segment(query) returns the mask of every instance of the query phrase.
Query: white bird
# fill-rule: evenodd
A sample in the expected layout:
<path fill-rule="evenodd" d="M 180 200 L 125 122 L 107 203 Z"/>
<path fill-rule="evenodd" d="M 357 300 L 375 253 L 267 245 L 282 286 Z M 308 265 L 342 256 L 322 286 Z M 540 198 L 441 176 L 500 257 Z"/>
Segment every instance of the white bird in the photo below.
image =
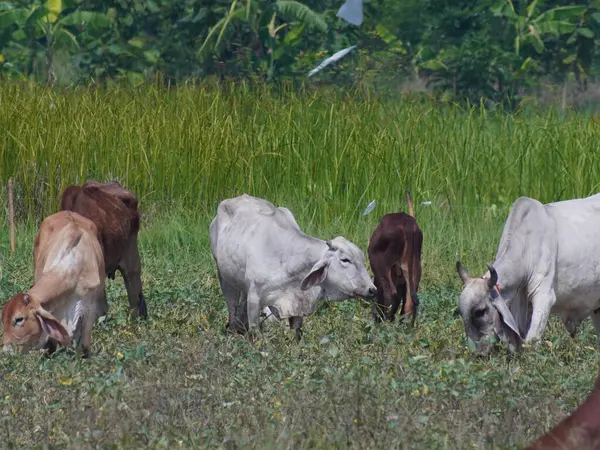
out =
<path fill-rule="evenodd" d="M 338 11 L 337 16 L 345 20 L 351 24 L 358 26 L 362 24 L 363 18 L 363 7 L 362 0 L 346 0 L 346 2 L 342 5 Z"/>
<path fill-rule="evenodd" d="M 325 59 L 323 62 L 309 72 L 308 77 L 310 77 L 328 65 L 339 60 L 354 48 L 357 46 L 355 45 L 352 46 L 339 51 L 330 57 Z"/>
<path fill-rule="evenodd" d="M 368 214 L 374 209 L 376 205 L 376 201 L 374 200 L 373 199 L 367 206 L 364 212 L 363 211 L 363 216 L 367 215 Z"/>

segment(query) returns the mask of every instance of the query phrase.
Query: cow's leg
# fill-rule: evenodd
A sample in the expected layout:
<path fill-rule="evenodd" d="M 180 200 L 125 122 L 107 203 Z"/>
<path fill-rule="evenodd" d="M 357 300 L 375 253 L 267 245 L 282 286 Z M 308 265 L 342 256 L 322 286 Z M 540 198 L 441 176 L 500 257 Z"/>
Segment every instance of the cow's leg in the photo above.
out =
<path fill-rule="evenodd" d="M 401 304 L 400 312 L 401 321 L 405 313 L 405 310 L 407 290 L 407 286 L 405 281 L 403 277 L 399 281 L 396 286 L 397 294 L 397 306 L 393 309 L 392 314 L 396 314 L 396 311 Z M 393 321 L 393 315 L 392 318 Z"/>
<path fill-rule="evenodd" d="M 537 345 L 543 335 L 550 315 L 550 312 L 556 300 L 555 291 L 551 288 L 539 288 L 531 301 L 533 309 L 530 327 L 524 341 L 525 344 L 533 345 Z"/>
<path fill-rule="evenodd" d="M 78 350 L 80 350 L 83 358 L 89 358 L 91 351 L 91 338 L 94 325 L 95 319 L 93 314 L 90 314 L 83 318 L 83 326 L 81 332 L 81 336 L 78 343 Z"/>
<path fill-rule="evenodd" d="M 105 288 L 103 289 L 101 294 L 98 299 L 98 305 L 97 309 L 98 313 L 96 318 L 102 317 L 107 315 L 109 306 L 108 305 Z"/>
<path fill-rule="evenodd" d="M 395 299 L 397 302 L 397 290 L 391 278 L 391 273 L 389 268 L 384 274 L 386 275 L 375 278 L 375 285 L 377 289 L 376 297 L 377 301 L 373 302 L 372 309 L 373 317 L 375 322 L 381 322 L 383 319 L 388 320 L 390 319 L 390 309 L 394 303 Z"/>
<path fill-rule="evenodd" d="M 121 273 L 123 277 L 129 300 L 132 318 L 139 316 L 143 318 L 147 318 L 147 306 L 142 292 L 141 271 L 141 263 L 137 243 L 137 236 L 133 235 L 130 240 L 128 249 L 119 264 L 118 269 Z"/>
<path fill-rule="evenodd" d="M 255 335 L 259 327 L 260 315 L 260 299 L 253 284 L 252 284 L 249 289 L 246 303 L 247 307 L 247 317 L 249 330 L 251 335 Z"/>
<path fill-rule="evenodd" d="M 246 330 L 245 324 L 240 314 L 241 309 L 245 308 L 245 293 L 242 292 L 236 289 L 224 280 L 219 270 L 217 269 L 218 280 L 225 299 L 228 311 L 228 322 L 226 328 L 229 331 L 243 334 Z"/>
<path fill-rule="evenodd" d="M 303 318 L 301 317 L 292 317 L 290 318 L 289 319 L 289 324 L 291 330 L 292 328 L 295 332 L 296 340 L 299 343 L 302 337 L 302 330 Z"/>

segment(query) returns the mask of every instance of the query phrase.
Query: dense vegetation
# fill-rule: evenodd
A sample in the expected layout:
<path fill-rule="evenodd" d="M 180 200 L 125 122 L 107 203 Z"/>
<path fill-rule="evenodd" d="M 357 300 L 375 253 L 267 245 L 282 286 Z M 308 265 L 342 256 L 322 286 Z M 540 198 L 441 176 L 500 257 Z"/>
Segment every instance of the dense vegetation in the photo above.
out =
<path fill-rule="evenodd" d="M 150 80 L 173 84 L 210 76 L 258 81 L 283 82 L 297 85 L 306 80 L 307 73 L 327 56 L 352 44 L 359 46 L 341 61 L 310 79 L 312 84 L 328 84 L 346 88 L 359 84 L 394 92 L 427 88 L 445 97 L 478 101 L 484 97 L 490 106 L 500 101 L 514 105 L 526 99 L 559 100 L 563 105 L 588 103 L 597 100 L 594 82 L 600 72 L 596 51 L 600 29 L 600 5 L 599 1 L 543 0 L 522 1 L 518 0 L 364 0 L 364 20 L 358 27 L 335 17 L 344 0 L 102 0 L 10 0 L 0 2 L 0 72 L 13 77 L 29 77 L 39 81 L 68 86 L 84 83 L 124 81 L 136 86 Z"/>
<path fill-rule="evenodd" d="M 107 181 L 116 178 L 138 195 L 144 216 L 140 239 L 144 282 L 150 317 L 147 322 L 129 323 L 122 280 L 108 281 L 109 317 L 94 329 L 91 359 L 82 361 L 63 351 L 48 359 L 36 355 L 0 357 L 0 441 L 8 447 L 55 446 L 63 448 L 217 448 L 359 448 L 520 448 L 566 416 L 588 394 L 598 369 L 597 339 L 589 320 L 573 341 L 554 318 L 540 348 L 512 357 L 503 348 L 488 358 L 475 360 L 466 349 L 462 322 L 453 316 L 460 285 L 453 264 L 459 257 L 473 273 L 481 273 L 492 258 L 510 205 L 520 194 L 550 201 L 588 195 L 598 190 L 600 130 L 593 115 L 524 110 L 511 114 L 459 107 L 408 95 L 395 99 L 383 98 L 363 89 L 347 92 L 250 88 L 242 82 L 235 85 L 76 89 L 60 92 L 31 83 L 0 84 L 0 183 L 12 176 L 16 183 L 17 253 L 9 253 L 5 187 L 2 191 L 0 225 L 0 303 L 31 284 L 33 236 L 41 219 L 56 210 L 60 191 L 68 184 L 91 178 Z M 271 326 L 257 343 L 223 334 L 226 314 L 208 245 L 208 224 L 220 199 L 247 191 L 291 208 L 303 230 L 325 238 L 343 234 L 364 249 L 382 213 L 404 209 L 404 189 L 410 189 L 424 236 L 422 307 L 416 330 L 401 324 L 373 326 L 367 304 L 356 301 L 323 305 L 305 323 L 305 338 L 298 346 L 285 326 Z M 363 208 L 375 198 L 375 211 L 362 217 Z"/>

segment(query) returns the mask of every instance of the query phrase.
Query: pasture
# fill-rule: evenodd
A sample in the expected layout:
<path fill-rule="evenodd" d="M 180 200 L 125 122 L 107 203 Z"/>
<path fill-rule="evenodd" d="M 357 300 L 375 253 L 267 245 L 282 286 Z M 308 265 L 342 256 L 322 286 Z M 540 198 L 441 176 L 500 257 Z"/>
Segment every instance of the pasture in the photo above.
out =
<path fill-rule="evenodd" d="M 64 350 L 47 359 L 37 354 L 0 357 L 0 446 L 62 448 L 440 448 L 521 448 L 555 425 L 578 405 L 591 389 L 598 370 L 598 339 L 588 318 L 574 340 L 553 317 L 539 349 L 511 357 L 504 347 L 489 357 L 475 360 L 468 352 L 461 320 L 453 316 L 461 287 L 454 263 L 459 258 L 472 274 L 480 275 L 493 257 L 510 204 L 522 194 L 548 202 L 597 193 L 600 180 L 600 128 L 594 116 L 548 111 L 519 111 L 510 115 L 458 107 L 415 97 L 376 98 L 362 91 L 342 96 L 327 91 L 275 92 L 244 86 L 189 85 L 170 90 L 158 88 L 49 91 L 31 84 L 0 84 L 0 178 L 2 185 L 0 228 L 0 304 L 31 285 L 33 237 L 42 218 L 57 210 L 60 193 L 68 184 L 117 179 L 137 195 L 143 216 L 140 237 L 142 275 L 149 316 L 147 322 L 128 321 L 126 293 L 120 276 L 107 282 L 109 315 L 94 328 L 91 359 L 80 360 Z M 220 200 L 246 192 L 290 208 L 304 231 L 324 239 L 342 235 L 356 243 L 365 253 L 370 235 L 384 213 L 406 209 L 404 190 L 410 190 L 424 238 L 420 309 L 416 329 L 397 323 L 374 326 L 368 305 L 362 301 L 323 304 L 305 320 L 303 341 L 297 345 L 285 323 L 269 325 L 257 343 L 225 334 L 226 310 L 208 246 L 208 225 Z M 9 176 L 16 182 L 17 252 L 9 250 L 6 185 Z M 361 214 L 373 198 L 378 203 L 370 215 Z"/>

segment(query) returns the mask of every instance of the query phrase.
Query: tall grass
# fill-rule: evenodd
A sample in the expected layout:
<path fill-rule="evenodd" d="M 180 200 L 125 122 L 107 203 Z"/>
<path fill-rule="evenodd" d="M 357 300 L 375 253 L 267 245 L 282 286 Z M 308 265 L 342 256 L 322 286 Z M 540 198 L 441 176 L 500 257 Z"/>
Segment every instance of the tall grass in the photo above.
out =
<path fill-rule="evenodd" d="M 33 84 L 3 83 L 0 87 L 0 181 L 5 185 L 10 176 L 17 182 L 19 219 L 37 221 L 57 208 L 60 191 L 69 184 L 92 178 L 103 180 L 118 179 L 137 194 L 146 213 L 182 207 L 200 220 L 208 220 L 220 200 L 246 192 L 290 207 L 304 228 L 313 232 L 347 234 L 365 244 L 380 215 L 403 208 L 404 190 L 409 189 L 416 202 L 431 201 L 434 205 L 416 209 L 426 235 L 426 262 L 443 261 L 442 273 L 456 256 L 469 258 L 472 249 L 478 265 L 492 258 L 501 225 L 514 199 L 525 194 L 545 202 L 593 194 L 600 183 L 600 129 L 594 117 L 572 114 L 562 118 L 553 112 L 522 112 L 512 115 L 424 102 L 410 97 L 395 99 L 375 98 L 363 92 L 342 97 L 319 91 L 299 94 L 235 85 L 223 87 L 187 85 L 173 89 L 146 87 L 136 90 L 116 88 L 54 92 Z M 373 198 L 379 203 L 375 211 L 364 219 L 360 213 Z"/>

